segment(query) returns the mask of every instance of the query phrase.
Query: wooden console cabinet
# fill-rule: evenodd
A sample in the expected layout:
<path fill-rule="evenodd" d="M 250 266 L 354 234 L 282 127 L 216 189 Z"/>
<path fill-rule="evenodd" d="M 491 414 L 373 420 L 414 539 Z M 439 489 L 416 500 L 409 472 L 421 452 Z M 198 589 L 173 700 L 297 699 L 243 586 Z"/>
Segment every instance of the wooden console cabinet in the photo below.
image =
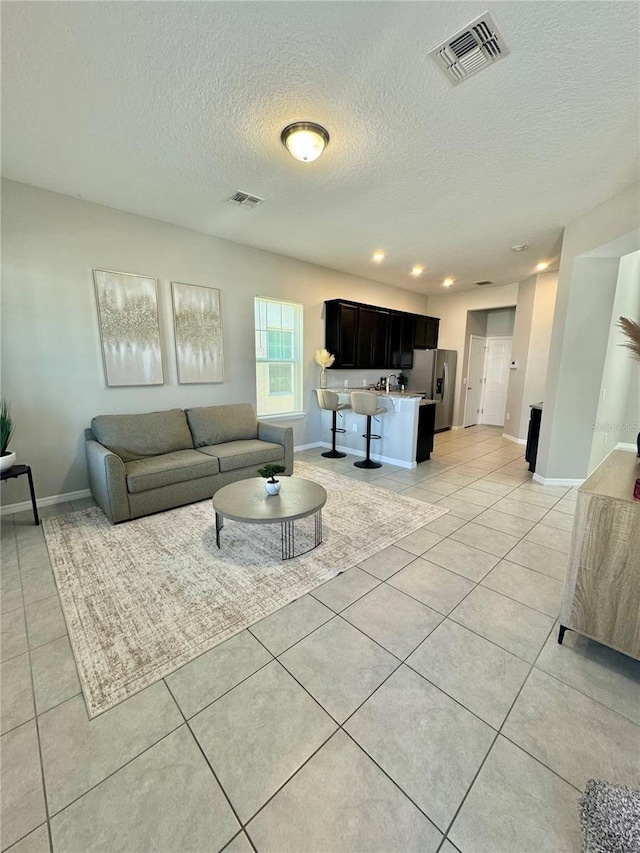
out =
<path fill-rule="evenodd" d="M 562 641 L 566 629 L 574 630 L 640 661 L 640 502 L 633 499 L 634 482 L 640 475 L 640 461 L 632 451 L 613 450 L 579 489 L 561 612 L 561 625 L 558 642 Z"/>

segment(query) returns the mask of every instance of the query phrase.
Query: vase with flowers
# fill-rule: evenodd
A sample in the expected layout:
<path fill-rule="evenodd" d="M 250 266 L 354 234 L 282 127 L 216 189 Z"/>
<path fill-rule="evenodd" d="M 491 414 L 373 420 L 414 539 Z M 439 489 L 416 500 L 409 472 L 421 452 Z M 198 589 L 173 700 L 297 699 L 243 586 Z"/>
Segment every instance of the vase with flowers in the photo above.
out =
<path fill-rule="evenodd" d="M 636 360 L 640 361 L 640 324 L 626 317 L 619 317 L 618 326 L 626 338 L 624 345 L 629 349 Z M 637 449 L 638 457 L 640 457 L 640 431 L 637 437 Z"/>
<path fill-rule="evenodd" d="M 320 388 L 324 390 L 327 386 L 327 368 L 331 367 L 335 360 L 335 356 L 331 354 L 325 349 L 318 349 L 315 353 L 315 362 L 321 367 L 320 382 Z"/>

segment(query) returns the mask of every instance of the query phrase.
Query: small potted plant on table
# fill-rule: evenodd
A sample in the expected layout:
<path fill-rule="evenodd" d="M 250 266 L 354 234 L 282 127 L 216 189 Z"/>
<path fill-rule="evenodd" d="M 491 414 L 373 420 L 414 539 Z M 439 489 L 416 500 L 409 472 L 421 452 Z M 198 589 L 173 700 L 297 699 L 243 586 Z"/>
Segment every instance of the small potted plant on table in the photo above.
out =
<path fill-rule="evenodd" d="M 9 452 L 7 449 L 14 430 L 14 424 L 10 414 L 10 404 L 4 397 L 0 401 L 0 471 L 8 470 L 15 462 L 16 456 L 15 452 Z"/>
<path fill-rule="evenodd" d="M 285 472 L 286 468 L 282 464 L 269 463 L 259 469 L 257 473 L 266 480 L 265 485 L 265 489 L 268 495 L 277 495 L 280 491 L 280 482 L 275 479 L 276 475 Z"/>

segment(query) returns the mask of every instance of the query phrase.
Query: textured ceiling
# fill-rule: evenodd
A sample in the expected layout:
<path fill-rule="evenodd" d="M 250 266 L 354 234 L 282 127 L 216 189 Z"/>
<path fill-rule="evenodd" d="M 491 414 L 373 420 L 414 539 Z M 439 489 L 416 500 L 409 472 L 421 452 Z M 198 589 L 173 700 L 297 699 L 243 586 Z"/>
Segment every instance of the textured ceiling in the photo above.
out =
<path fill-rule="evenodd" d="M 444 276 L 454 276 L 458 290 L 481 278 L 503 284 L 527 277 L 539 259 L 557 258 L 562 226 L 621 190 L 638 178 L 638 5 L 634 2 L 472 2 L 3 2 L 2 155 L 6 177 L 423 293 L 439 291 Z M 457 87 L 451 86 L 426 53 L 489 8 L 512 53 Z M 331 142 L 322 158 L 311 165 L 297 162 L 285 150 L 278 137 L 283 126 L 301 118 L 320 122 L 331 132 Z M 266 203 L 250 212 L 225 201 L 237 188 L 267 198 Z M 370 263 L 373 250 L 386 249 L 389 258 L 381 267 Z M 414 262 L 426 266 L 421 279 L 407 275 Z M 519 255 L 509 250 L 517 242 L 531 247 Z"/>

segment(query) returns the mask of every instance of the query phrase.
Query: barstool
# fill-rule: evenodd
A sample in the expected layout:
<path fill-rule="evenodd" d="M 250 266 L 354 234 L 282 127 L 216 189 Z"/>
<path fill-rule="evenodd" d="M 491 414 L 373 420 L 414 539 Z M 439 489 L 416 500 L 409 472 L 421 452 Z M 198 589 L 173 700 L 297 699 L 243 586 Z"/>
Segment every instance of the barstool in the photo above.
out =
<path fill-rule="evenodd" d="M 371 434 L 371 418 L 387 412 L 387 408 L 383 407 L 378 407 L 378 396 L 374 393 L 363 391 L 351 392 L 351 407 L 354 413 L 367 416 L 366 434 L 362 437 L 366 437 L 366 458 L 354 463 L 355 466 L 360 468 L 371 469 L 382 467 L 380 463 L 372 461 L 370 457 L 370 445 L 372 439 L 381 439 L 380 435 Z"/>
<path fill-rule="evenodd" d="M 332 411 L 332 450 L 320 454 L 324 457 L 334 459 L 346 457 L 346 454 L 336 450 L 336 432 L 345 433 L 345 429 L 336 427 L 337 412 L 352 407 L 347 403 L 341 404 L 337 393 L 327 389 L 317 389 L 317 397 L 320 408 L 328 411 Z"/>

